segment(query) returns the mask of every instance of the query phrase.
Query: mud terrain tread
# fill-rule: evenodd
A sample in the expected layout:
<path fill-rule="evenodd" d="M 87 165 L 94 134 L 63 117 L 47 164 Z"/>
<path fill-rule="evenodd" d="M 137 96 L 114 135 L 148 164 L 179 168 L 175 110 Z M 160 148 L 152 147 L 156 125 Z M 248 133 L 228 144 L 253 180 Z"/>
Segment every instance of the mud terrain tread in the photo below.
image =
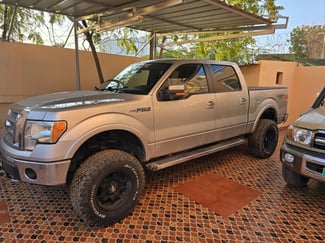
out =
<path fill-rule="evenodd" d="M 104 227 L 112 224 L 116 222 L 130 214 L 138 203 L 143 191 L 145 182 L 145 176 L 143 168 L 139 161 L 131 155 L 125 152 L 117 150 L 103 150 L 89 157 L 80 167 L 77 171 L 72 181 L 70 189 L 70 199 L 75 212 L 82 219 L 90 226 L 95 226 Z M 130 175 L 138 179 L 137 187 L 131 187 L 134 191 L 134 195 L 130 196 L 132 199 L 120 207 L 105 213 L 106 217 L 104 218 L 98 216 L 91 204 L 91 195 L 92 189 L 96 184 L 100 182 L 98 178 L 103 177 L 107 171 L 114 172 L 121 169 L 129 170 Z"/>
<path fill-rule="evenodd" d="M 278 140 L 278 129 L 277 125 L 273 120 L 265 119 L 261 119 L 258 124 L 256 130 L 249 136 L 248 141 L 249 148 L 251 152 L 255 157 L 264 159 L 270 157 L 274 152 L 276 148 Z M 271 148 L 266 148 L 265 145 L 265 140 L 268 133 L 269 132 L 271 132 L 271 136 L 273 136 L 271 143 Z"/>

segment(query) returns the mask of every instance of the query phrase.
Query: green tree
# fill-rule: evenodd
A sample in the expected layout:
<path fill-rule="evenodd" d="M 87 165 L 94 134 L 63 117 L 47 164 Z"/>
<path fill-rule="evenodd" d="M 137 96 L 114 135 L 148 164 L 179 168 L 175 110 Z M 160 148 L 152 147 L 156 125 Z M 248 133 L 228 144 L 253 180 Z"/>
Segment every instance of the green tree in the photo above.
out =
<path fill-rule="evenodd" d="M 237 7 L 252 13 L 254 14 L 263 15 L 276 16 L 280 10 L 283 10 L 283 6 L 278 6 L 275 4 L 275 0 L 229 0 L 224 1 L 228 4 L 233 5 Z"/>
<path fill-rule="evenodd" d="M 118 40 L 118 44 L 125 49 L 127 54 L 132 53 L 136 53 L 138 50 L 137 46 L 135 41 L 136 41 L 138 33 L 138 31 L 133 29 L 127 28 L 120 28 L 122 29 L 117 29 L 117 30 L 112 33 L 114 33 L 113 37 Z"/>
<path fill-rule="evenodd" d="M 44 14 L 41 12 L 31 10 L 17 7 L 13 6 L 4 5 L 0 4 L 0 22 L 1 40 L 10 41 L 21 41 L 29 40 L 37 44 L 43 44 L 43 40 L 39 31 L 40 26 L 44 24 Z"/>
<path fill-rule="evenodd" d="M 288 50 L 294 55 L 296 59 L 303 59 L 307 58 L 311 59 L 324 58 L 324 54 L 325 26 L 317 25 L 313 26 L 303 25 L 304 26 L 297 27 L 292 30 L 290 34 L 290 41 L 291 45 Z"/>
<path fill-rule="evenodd" d="M 57 39 L 55 31 L 55 27 L 64 25 L 64 23 L 66 23 L 67 18 L 63 15 L 57 14 L 49 14 L 48 17 L 48 24 L 44 23 L 44 25 L 47 29 L 48 31 L 48 37 L 50 41 L 53 46 L 61 47 L 65 47 L 65 43 L 60 40 Z M 71 30 L 69 35 L 71 34 L 72 28 Z M 70 26 L 73 27 L 73 26 L 74 25 Z"/>
<path fill-rule="evenodd" d="M 0 4 L 0 22 L 1 40 L 6 41 L 18 41 L 23 42 L 27 40 L 31 41 L 36 44 L 44 44 L 43 38 L 40 31 L 42 27 L 47 28 L 48 32 L 48 37 L 53 46 L 63 46 L 66 44 L 57 42 L 54 32 L 54 27 L 56 24 L 61 25 L 65 22 L 66 18 L 64 16 L 57 14 L 49 14 L 46 22 L 44 12 L 22 8 L 14 6 Z M 99 35 L 95 34 L 92 32 L 87 31 L 84 34 L 89 44 L 93 54 L 98 73 L 100 83 L 104 82 L 103 76 L 101 70 L 99 60 L 95 48 L 94 41 L 99 40 Z M 82 20 L 81 27 L 87 27 L 88 23 Z"/>
<path fill-rule="evenodd" d="M 56 46 L 61 46 L 63 43 L 57 43 L 55 39 L 54 30 L 54 25 L 62 25 L 66 17 L 58 14 L 47 14 L 43 12 L 9 5 L 0 4 L 0 40 L 6 41 L 21 42 L 30 41 L 35 44 L 44 44 L 44 33 L 40 30 L 48 28 L 48 37 L 52 44 Z"/>

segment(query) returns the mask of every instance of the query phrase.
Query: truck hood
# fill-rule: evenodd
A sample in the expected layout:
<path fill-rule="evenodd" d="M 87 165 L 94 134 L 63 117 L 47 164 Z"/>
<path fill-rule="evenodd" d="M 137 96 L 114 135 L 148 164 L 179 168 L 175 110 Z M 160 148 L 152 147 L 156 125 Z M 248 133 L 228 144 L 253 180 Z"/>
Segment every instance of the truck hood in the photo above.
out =
<path fill-rule="evenodd" d="M 131 99 L 129 95 L 124 94 L 120 93 L 113 93 L 98 91 L 71 91 L 69 92 L 63 92 L 48 94 L 37 96 L 31 97 L 17 102 L 16 105 L 20 107 L 24 107 L 24 109 L 31 110 L 50 110 L 71 108 L 79 106 L 94 105 L 102 103 L 106 103 L 121 102 L 127 99 Z"/>
<path fill-rule="evenodd" d="M 320 107 L 316 109 L 314 109 L 304 114 L 296 120 L 295 124 L 293 125 L 311 130 L 324 130 L 325 128 L 325 107 Z"/>

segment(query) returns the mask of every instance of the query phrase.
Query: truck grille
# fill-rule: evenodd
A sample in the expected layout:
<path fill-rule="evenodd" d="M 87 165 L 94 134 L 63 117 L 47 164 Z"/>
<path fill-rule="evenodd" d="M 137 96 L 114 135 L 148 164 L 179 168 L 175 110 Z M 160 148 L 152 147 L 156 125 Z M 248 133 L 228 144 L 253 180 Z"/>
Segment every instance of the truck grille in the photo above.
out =
<path fill-rule="evenodd" d="M 325 132 L 319 132 L 315 134 L 314 139 L 314 146 L 313 144 L 314 148 L 315 148 L 323 150 L 325 150 Z"/>
<path fill-rule="evenodd" d="M 5 124 L 7 133 L 6 138 L 7 142 L 8 142 L 12 144 L 14 143 L 14 137 L 16 124 L 16 120 L 18 115 L 18 113 L 14 112 L 11 110 L 9 110 L 8 115 L 8 119 L 7 119 Z"/>
<path fill-rule="evenodd" d="M 19 113 L 12 111 L 14 110 L 9 110 L 7 119 L 5 125 L 7 133 L 5 137 L 5 141 L 10 145 L 17 147 L 19 147 L 19 139 L 17 139 L 16 132 L 17 123 L 16 125 L 18 119 Z"/>
<path fill-rule="evenodd" d="M 322 174 L 324 167 L 324 166 L 310 162 L 307 162 L 306 165 L 307 168 L 312 171 L 317 173 Z"/>

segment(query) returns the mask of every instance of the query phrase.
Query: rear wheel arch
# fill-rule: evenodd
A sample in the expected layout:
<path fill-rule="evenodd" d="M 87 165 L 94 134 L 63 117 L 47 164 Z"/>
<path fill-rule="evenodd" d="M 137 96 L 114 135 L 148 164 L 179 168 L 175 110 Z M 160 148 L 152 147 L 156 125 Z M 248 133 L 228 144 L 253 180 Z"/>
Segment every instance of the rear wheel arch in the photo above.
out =
<path fill-rule="evenodd" d="M 276 124 L 277 122 L 277 113 L 275 108 L 273 107 L 269 107 L 264 110 L 260 112 L 260 113 L 256 118 L 253 128 L 253 131 L 255 131 L 259 123 L 262 119 L 266 119 L 274 121 Z"/>
<path fill-rule="evenodd" d="M 277 122 L 277 114 L 275 109 L 273 108 L 269 108 L 263 112 L 260 118 L 261 119 L 267 119 L 271 120 L 275 122 Z"/>

